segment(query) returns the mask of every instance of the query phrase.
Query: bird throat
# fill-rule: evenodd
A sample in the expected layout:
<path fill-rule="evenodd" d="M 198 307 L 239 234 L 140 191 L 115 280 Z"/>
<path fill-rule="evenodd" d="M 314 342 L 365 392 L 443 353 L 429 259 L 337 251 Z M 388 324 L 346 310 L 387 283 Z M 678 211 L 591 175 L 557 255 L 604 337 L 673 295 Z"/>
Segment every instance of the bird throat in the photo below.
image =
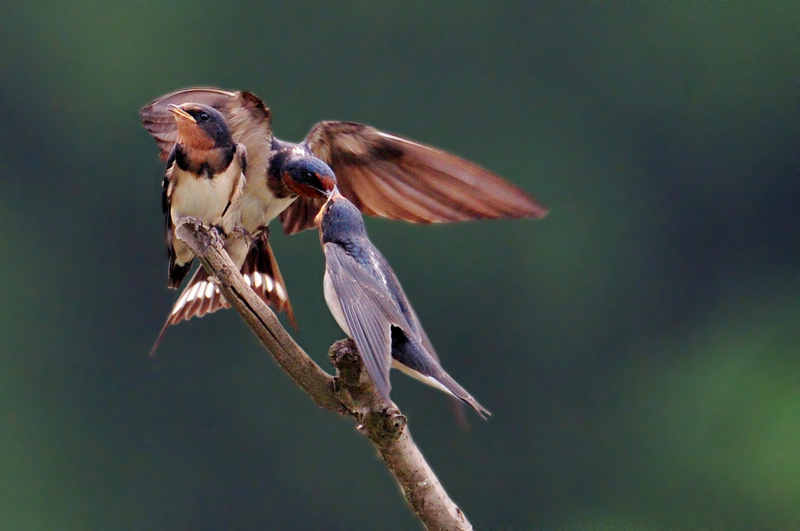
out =
<path fill-rule="evenodd" d="M 179 141 L 176 145 L 175 158 L 176 156 L 176 162 L 181 169 L 196 175 L 198 177 L 212 178 L 218 173 L 225 171 L 232 161 L 234 154 L 234 150 L 217 147 L 214 147 L 213 140 L 209 148 L 184 144 Z"/>

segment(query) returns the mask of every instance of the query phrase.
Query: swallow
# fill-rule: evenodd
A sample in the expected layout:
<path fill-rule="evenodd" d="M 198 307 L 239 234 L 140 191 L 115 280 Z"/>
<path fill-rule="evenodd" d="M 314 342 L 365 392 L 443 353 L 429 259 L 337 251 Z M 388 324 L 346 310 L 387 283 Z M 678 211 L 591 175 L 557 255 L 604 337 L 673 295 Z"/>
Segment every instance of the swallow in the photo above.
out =
<path fill-rule="evenodd" d="M 338 121 L 324 121 L 315 125 L 303 141 L 296 144 L 279 140 L 273 136 L 271 111 L 257 95 L 244 91 L 227 91 L 215 88 L 190 88 L 171 93 L 157 99 L 140 110 L 143 125 L 156 141 L 162 158 L 166 158 L 178 138 L 176 124 L 169 114 L 169 106 L 191 102 L 207 105 L 219 111 L 227 120 L 234 140 L 245 145 L 248 153 L 247 181 L 238 208 L 244 230 L 254 235 L 261 234 L 273 219 L 279 216 L 285 234 L 291 234 L 316 227 L 314 220 L 326 198 L 303 195 L 301 181 L 293 180 L 292 175 L 306 171 L 320 179 L 335 177 L 339 191 L 365 214 L 418 223 L 435 223 L 500 218 L 543 218 L 549 210 L 523 190 L 491 172 L 450 153 L 359 123 Z M 176 308 L 174 323 L 200 314 L 192 308 L 204 308 L 209 312 L 220 307 L 219 296 L 211 303 L 188 297 L 194 303 L 184 309 Z M 273 295 L 266 302 L 279 309 L 289 307 L 287 302 Z M 214 294 L 216 290 L 198 288 L 195 294 Z M 263 250 L 269 249 L 268 241 L 261 244 Z M 241 256 L 250 256 L 250 247 Z M 186 289 L 195 289 L 191 281 Z"/>
<path fill-rule="evenodd" d="M 261 224 L 253 234 L 243 228 L 232 230 L 223 240 L 225 248 L 234 263 L 240 270 L 245 281 L 261 299 L 279 311 L 285 311 L 290 324 L 297 329 L 294 313 L 288 298 L 283 278 L 269 243 L 269 227 Z M 322 197 L 335 187 L 336 181 L 332 170 L 323 162 L 318 159 L 295 153 L 296 149 L 282 153 L 285 160 L 273 164 L 273 168 L 281 168 L 281 181 L 290 193 L 309 198 Z M 200 267 L 182 292 L 165 322 L 151 351 L 152 357 L 168 328 L 192 317 L 199 317 L 230 306 L 215 283 L 209 277 L 204 268 Z M 242 223 L 242 208 L 248 208 L 247 197 L 243 196 L 230 207 L 232 217 Z"/>
<path fill-rule="evenodd" d="M 225 118 L 217 110 L 205 105 L 194 103 L 186 103 L 179 105 L 168 105 L 167 110 L 173 115 L 177 138 L 168 156 L 163 182 L 162 206 L 165 217 L 165 233 L 168 258 L 168 287 L 177 289 L 190 269 L 194 256 L 189 246 L 175 236 L 175 227 L 186 219 L 200 220 L 204 225 L 221 227 L 223 234 L 231 231 L 237 222 L 236 214 L 227 215 L 232 204 L 237 201 L 244 187 L 247 155 L 245 146 L 234 142 Z"/>
<path fill-rule="evenodd" d="M 334 190 L 316 217 L 325 259 L 325 271 L 323 279 L 324 297 L 333 317 L 345 333 L 355 342 L 367 372 L 382 397 L 388 401 L 391 387 L 389 379 L 390 368 L 394 367 L 457 398 L 471 407 L 483 418 L 491 414 L 481 405 L 443 369 L 436 354 L 394 272 L 386 260 L 368 238 L 361 213 L 356 206 Z"/>

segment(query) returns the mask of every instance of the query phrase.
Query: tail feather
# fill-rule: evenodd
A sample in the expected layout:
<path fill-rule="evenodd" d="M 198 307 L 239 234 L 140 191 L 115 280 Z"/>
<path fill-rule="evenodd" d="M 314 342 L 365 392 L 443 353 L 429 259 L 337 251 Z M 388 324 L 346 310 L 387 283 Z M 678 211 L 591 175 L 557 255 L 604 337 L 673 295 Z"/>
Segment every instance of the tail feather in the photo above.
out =
<path fill-rule="evenodd" d="M 424 347 L 421 343 L 413 339 L 409 340 L 399 328 L 392 327 L 392 366 L 425 383 L 441 390 L 456 398 L 476 411 L 479 416 L 485 419 L 492 414 L 473 398 L 470 393 L 454 380 L 443 368 L 439 363 Z"/>
<path fill-rule="evenodd" d="M 472 408 L 484 419 L 491 415 L 489 411 L 481 405 L 461 386 L 448 374 L 442 369 L 440 373 L 430 376 L 440 383 L 451 393 L 457 398 Z"/>
<path fill-rule="evenodd" d="M 268 230 L 264 229 L 256 236 L 241 268 L 241 272 L 246 282 L 264 302 L 279 312 L 286 312 L 287 317 L 293 328 L 297 329 L 296 319 L 278 265 L 268 241 Z M 149 355 L 154 354 L 169 327 L 194 317 L 201 317 L 230 306 L 215 283 L 210 279 L 204 268 L 200 266 L 184 289 L 166 320 Z"/>
<path fill-rule="evenodd" d="M 249 252 L 241 271 L 246 281 L 263 300 L 279 312 L 286 312 L 289 321 L 293 328 L 297 331 L 297 323 L 279 267 L 269 243 L 269 228 L 263 227 L 254 238 L 254 243 Z"/>

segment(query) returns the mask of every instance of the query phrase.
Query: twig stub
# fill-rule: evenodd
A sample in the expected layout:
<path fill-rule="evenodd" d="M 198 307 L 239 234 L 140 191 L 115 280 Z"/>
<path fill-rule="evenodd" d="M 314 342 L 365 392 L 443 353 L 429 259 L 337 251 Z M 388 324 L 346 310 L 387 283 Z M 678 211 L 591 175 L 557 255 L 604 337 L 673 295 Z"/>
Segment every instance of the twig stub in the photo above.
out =
<path fill-rule="evenodd" d="M 414 513 L 428 530 L 445 530 L 464 531 L 473 529 L 461 511 L 448 496 L 411 438 L 405 417 L 394 404 L 383 399 L 369 378 L 352 340 L 337 341 L 329 351 L 329 356 L 337 371 L 336 377 L 331 376 L 320 368 L 288 334 L 272 311 L 249 287 L 225 251 L 221 240 L 214 229 L 209 229 L 196 222 L 186 221 L 176 228 L 176 235 L 188 244 L 210 276 L 218 281 L 220 290 L 284 371 L 320 406 L 356 419 L 362 431 L 366 433 L 397 482 Z"/>

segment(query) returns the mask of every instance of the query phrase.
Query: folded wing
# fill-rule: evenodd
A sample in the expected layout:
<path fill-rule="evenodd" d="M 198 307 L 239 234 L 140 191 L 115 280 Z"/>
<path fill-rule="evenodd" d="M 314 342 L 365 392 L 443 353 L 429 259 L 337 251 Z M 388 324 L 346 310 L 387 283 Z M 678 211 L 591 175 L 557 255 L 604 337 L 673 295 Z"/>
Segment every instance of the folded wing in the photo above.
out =
<path fill-rule="evenodd" d="M 391 348 L 391 326 L 407 329 L 408 325 L 392 299 L 388 295 L 383 287 L 337 244 L 327 243 L 323 247 L 325 256 L 327 273 L 339 298 L 343 313 L 352 338 L 356 344 L 366 369 L 381 395 L 388 401 L 391 387 L 389 379 L 389 372 L 392 363 Z"/>

